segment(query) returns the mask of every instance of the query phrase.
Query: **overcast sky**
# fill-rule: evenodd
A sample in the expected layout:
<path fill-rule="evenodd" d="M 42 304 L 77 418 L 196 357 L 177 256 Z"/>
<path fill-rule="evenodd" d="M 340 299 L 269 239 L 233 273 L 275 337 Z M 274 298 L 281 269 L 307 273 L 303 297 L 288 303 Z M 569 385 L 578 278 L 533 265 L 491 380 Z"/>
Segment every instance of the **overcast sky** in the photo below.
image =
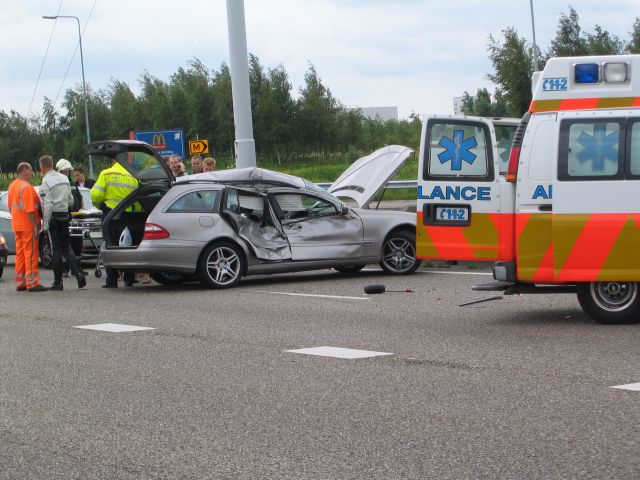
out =
<path fill-rule="evenodd" d="M 532 34 L 529 0 L 245 0 L 248 48 L 266 68 L 284 64 L 297 95 L 309 63 L 313 64 L 324 83 L 342 103 L 350 107 L 397 106 L 401 118 L 412 113 L 452 113 L 452 97 L 492 85 L 484 78 L 491 69 L 486 50 L 489 34 L 500 37 L 502 29 L 513 27 L 530 42 Z M 67 19 L 43 20 L 42 15 L 74 15 L 80 18 L 82 29 L 86 79 L 93 89 L 104 89 L 114 78 L 128 83 L 135 93 L 139 93 L 138 78 L 143 71 L 164 80 L 194 57 L 216 70 L 229 59 L 225 0 L 27 0 L 3 0 L 0 22 L 0 109 L 27 114 L 35 91 L 31 112 L 40 112 L 44 95 L 60 104 L 66 89 L 82 81 L 79 53 L 62 83 L 78 40 L 76 21 Z M 591 33 L 596 24 L 627 41 L 636 16 L 640 16 L 640 0 L 574 0 L 571 4 L 578 12 L 582 28 Z M 569 11 L 568 3 L 551 0 L 534 0 L 536 39 L 542 49 L 547 50 L 556 30 L 560 15 Z M 36 83 L 50 38 L 51 42 L 38 87 Z"/>

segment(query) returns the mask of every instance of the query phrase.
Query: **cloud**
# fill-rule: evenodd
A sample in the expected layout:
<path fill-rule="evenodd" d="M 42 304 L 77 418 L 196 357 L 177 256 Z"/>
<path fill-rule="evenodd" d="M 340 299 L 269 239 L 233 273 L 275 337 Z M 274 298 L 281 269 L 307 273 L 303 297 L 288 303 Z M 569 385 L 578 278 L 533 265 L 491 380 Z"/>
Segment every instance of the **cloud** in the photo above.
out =
<path fill-rule="evenodd" d="M 245 0 L 248 49 L 268 68 L 283 64 L 297 92 L 310 62 L 314 65 L 323 81 L 341 102 L 350 106 L 398 105 L 401 117 L 413 112 L 452 112 L 452 97 L 491 86 L 485 77 L 492 70 L 486 51 L 489 34 L 499 39 L 504 28 L 513 27 L 530 42 L 531 36 L 529 1 L 507 2 L 497 0 Z M 98 0 L 83 37 L 86 76 L 93 89 L 105 88 L 113 78 L 126 82 L 137 92 L 139 75 L 145 70 L 164 81 L 194 56 L 214 70 L 228 60 L 226 2 L 222 0 L 192 0 L 185 2 L 162 0 Z M 27 112 L 51 30 L 55 29 L 33 108 L 40 109 L 43 96 L 54 97 L 62 84 L 63 90 L 81 82 L 79 58 L 75 59 L 63 84 L 63 79 L 77 42 L 76 22 L 61 19 L 56 22 L 40 19 L 41 15 L 56 14 L 60 0 L 28 0 L 4 6 L 0 26 L 0 41 L 5 47 L 0 58 L 0 109 Z M 583 30 L 591 32 L 596 24 L 626 40 L 638 10 L 634 0 L 610 0 L 604 10 L 601 0 L 582 0 L 577 8 Z M 551 0 L 534 0 L 537 41 L 544 51 L 555 34 L 560 14 L 568 12 L 568 6 Z M 64 0 L 60 14 L 78 16 L 84 26 L 94 2 L 84 0 Z"/>

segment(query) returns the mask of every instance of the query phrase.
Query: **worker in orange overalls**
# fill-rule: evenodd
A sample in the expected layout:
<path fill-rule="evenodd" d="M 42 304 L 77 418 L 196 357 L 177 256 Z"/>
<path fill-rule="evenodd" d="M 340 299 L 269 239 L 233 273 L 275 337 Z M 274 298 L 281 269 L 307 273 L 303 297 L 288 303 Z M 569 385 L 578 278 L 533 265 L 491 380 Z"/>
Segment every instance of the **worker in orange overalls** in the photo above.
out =
<path fill-rule="evenodd" d="M 34 175 L 30 163 L 22 162 L 17 167 L 18 178 L 10 184 L 8 192 L 8 201 L 12 223 L 12 229 L 15 233 L 16 247 L 15 267 L 16 273 L 16 291 L 42 292 L 48 290 L 40 284 L 38 265 L 39 261 L 38 238 L 41 226 L 41 207 L 39 197 L 33 186 L 29 183 Z"/>

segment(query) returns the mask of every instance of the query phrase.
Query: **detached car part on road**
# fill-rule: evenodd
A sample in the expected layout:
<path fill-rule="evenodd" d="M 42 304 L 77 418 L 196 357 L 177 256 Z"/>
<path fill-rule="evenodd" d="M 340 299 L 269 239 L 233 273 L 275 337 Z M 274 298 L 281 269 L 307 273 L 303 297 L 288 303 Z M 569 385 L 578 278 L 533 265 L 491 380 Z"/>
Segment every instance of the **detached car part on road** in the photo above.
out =
<path fill-rule="evenodd" d="M 210 288 L 228 288 L 237 284 L 242 276 L 334 268 L 342 272 L 358 271 L 368 264 L 377 263 L 389 274 L 411 274 L 420 265 L 415 256 L 415 215 L 407 212 L 385 211 L 350 208 L 336 197 L 314 184 L 298 177 L 257 168 L 237 169 L 193 175 L 176 180 L 161 157 L 146 143 L 128 140 L 94 142 L 89 147 L 90 155 L 114 158 L 139 181 L 139 188 L 123 200 L 103 221 L 103 243 L 101 259 L 104 266 L 122 270 L 149 271 L 153 279 L 164 284 L 178 283 L 196 277 Z M 126 227 L 132 236 L 132 246 L 119 246 L 119 237 Z M 383 177 L 375 191 L 388 179 Z"/>

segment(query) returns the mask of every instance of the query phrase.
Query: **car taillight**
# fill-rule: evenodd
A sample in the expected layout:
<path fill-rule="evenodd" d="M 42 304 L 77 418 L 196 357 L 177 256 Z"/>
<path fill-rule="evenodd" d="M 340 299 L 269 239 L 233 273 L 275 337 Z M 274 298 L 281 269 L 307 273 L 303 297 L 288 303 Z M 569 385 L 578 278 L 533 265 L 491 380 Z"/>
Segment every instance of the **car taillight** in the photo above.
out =
<path fill-rule="evenodd" d="M 519 145 L 515 145 L 511 148 L 508 167 L 506 178 L 507 182 L 516 182 L 517 180 L 518 165 L 520 157 L 521 148 Z"/>
<path fill-rule="evenodd" d="M 168 231 L 162 227 L 158 225 L 150 223 L 146 223 L 145 226 L 143 240 L 148 240 L 165 239 L 169 237 L 170 235 Z"/>

